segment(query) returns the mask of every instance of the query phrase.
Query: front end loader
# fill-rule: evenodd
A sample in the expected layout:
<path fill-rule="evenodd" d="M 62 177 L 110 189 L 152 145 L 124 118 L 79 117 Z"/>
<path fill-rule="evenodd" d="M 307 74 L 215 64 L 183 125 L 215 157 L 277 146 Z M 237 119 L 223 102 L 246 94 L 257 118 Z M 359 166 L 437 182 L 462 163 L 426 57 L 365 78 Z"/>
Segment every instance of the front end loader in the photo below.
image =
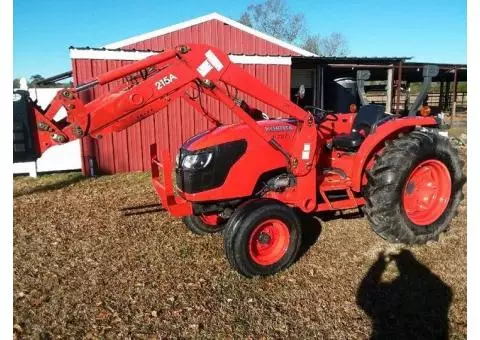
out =
<path fill-rule="evenodd" d="M 185 141 L 172 163 L 168 151 L 150 147 L 152 182 L 162 205 L 173 216 L 181 217 L 188 228 L 197 235 L 223 231 L 225 253 L 230 265 L 244 276 L 271 275 L 290 266 L 297 256 L 302 239 L 301 214 L 350 209 L 363 209 L 374 231 L 388 241 L 417 244 L 437 239 L 448 227 L 462 198 L 462 189 L 465 179 L 458 154 L 448 139 L 439 133 L 439 118 L 417 115 L 414 108 L 404 117 L 385 112 L 384 107 L 367 103 L 354 113 L 334 113 L 315 107 L 301 108 L 271 89 L 231 62 L 226 54 L 211 46 L 190 44 L 176 48 L 100 75 L 85 84 L 60 91 L 47 109 L 43 110 L 23 92 L 14 97 L 14 158 L 28 160 L 35 159 L 50 147 L 89 135 L 96 138 L 124 129 L 161 109 L 180 97 L 216 126 Z M 226 105 L 242 122 L 225 126 L 203 106 L 202 99 L 206 97 L 213 98 Z M 78 93 L 94 86 L 109 83 L 119 79 L 126 79 L 118 87 L 88 103 L 82 102 Z M 282 112 L 286 118 L 272 119 L 237 96 L 237 92 L 242 92 Z M 52 119 L 62 106 L 68 115 L 58 122 Z M 431 75 L 434 70 L 426 69 L 424 74 Z"/>

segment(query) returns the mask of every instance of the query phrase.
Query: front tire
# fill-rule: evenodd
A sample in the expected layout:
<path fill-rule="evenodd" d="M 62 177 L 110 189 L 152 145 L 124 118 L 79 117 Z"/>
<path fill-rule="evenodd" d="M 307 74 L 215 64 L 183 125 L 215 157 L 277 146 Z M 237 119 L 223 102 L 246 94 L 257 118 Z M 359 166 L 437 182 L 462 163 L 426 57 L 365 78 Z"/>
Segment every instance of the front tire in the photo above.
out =
<path fill-rule="evenodd" d="M 439 235 L 447 229 L 457 210 L 459 203 L 463 198 L 462 187 L 466 180 L 462 169 L 463 165 L 456 150 L 447 138 L 431 132 L 421 131 L 414 131 L 406 135 L 387 143 L 383 152 L 367 175 L 368 181 L 365 190 L 366 205 L 364 210 L 373 230 L 381 237 L 393 243 L 422 244 L 432 240 L 438 240 Z"/>
<path fill-rule="evenodd" d="M 187 216 L 182 219 L 184 223 L 191 232 L 198 235 L 203 235 L 215 233 L 220 232 L 225 228 L 226 221 L 216 214 L 202 214 L 197 216 L 195 215 Z"/>
<path fill-rule="evenodd" d="M 239 207 L 228 221 L 224 234 L 224 246 L 227 258 L 232 267 L 243 275 L 248 277 L 272 275 L 290 266 L 297 256 L 301 243 L 301 224 L 299 218 L 291 208 L 274 200 L 266 199 L 260 199 L 251 201 Z"/>

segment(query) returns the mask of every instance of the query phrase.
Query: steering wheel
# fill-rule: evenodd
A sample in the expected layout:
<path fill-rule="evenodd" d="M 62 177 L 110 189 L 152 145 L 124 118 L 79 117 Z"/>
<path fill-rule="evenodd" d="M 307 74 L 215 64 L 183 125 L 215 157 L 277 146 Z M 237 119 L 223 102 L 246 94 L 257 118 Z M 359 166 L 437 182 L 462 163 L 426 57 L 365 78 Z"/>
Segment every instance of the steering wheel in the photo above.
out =
<path fill-rule="evenodd" d="M 336 118 L 335 120 L 339 118 L 334 114 L 334 111 L 330 110 L 323 109 L 315 106 L 307 105 L 303 107 L 307 110 L 311 110 L 311 111 L 314 116 L 315 120 L 317 124 L 323 121 L 327 116 L 331 115 Z"/>

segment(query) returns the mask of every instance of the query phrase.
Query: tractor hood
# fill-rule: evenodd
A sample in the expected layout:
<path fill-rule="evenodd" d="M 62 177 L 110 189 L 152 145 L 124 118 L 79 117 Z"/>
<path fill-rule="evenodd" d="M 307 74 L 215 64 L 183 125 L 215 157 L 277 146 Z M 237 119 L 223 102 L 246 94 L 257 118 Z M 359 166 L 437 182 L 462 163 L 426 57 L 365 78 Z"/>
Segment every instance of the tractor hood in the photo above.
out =
<path fill-rule="evenodd" d="M 261 139 L 248 125 L 243 123 L 239 124 L 233 124 L 220 126 L 198 134 L 189 139 L 183 144 L 182 148 L 191 151 L 197 151 L 217 145 L 242 139 L 244 139 L 249 142 L 267 145 L 269 147 L 266 142 Z M 281 119 L 274 119 L 257 121 L 258 125 L 262 126 L 268 134 L 274 137 L 282 146 L 287 147 L 289 146 L 297 128 L 296 119 L 291 119 L 283 118 Z"/>

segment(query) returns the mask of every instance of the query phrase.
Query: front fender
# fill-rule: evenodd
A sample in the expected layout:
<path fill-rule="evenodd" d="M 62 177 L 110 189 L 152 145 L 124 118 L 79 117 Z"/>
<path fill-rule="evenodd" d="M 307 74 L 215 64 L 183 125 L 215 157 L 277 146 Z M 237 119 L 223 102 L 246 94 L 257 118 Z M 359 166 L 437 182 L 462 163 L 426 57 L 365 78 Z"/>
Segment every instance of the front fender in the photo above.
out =
<path fill-rule="evenodd" d="M 396 135 L 402 132 L 411 131 L 417 126 L 435 126 L 439 124 L 434 117 L 424 117 L 416 116 L 414 117 L 404 117 L 390 120 L 383 124 L 377 127 L 374 133 L 368 136 L 361 145 L 354 160 L 352 176 L 352 189 L 357 192 L 359 192 L 361 188 L 363 174 L 367 163 L 372 155 L 379 145 L 383 145 L 386 140 L 390 139 L 392 135 Z"/>

